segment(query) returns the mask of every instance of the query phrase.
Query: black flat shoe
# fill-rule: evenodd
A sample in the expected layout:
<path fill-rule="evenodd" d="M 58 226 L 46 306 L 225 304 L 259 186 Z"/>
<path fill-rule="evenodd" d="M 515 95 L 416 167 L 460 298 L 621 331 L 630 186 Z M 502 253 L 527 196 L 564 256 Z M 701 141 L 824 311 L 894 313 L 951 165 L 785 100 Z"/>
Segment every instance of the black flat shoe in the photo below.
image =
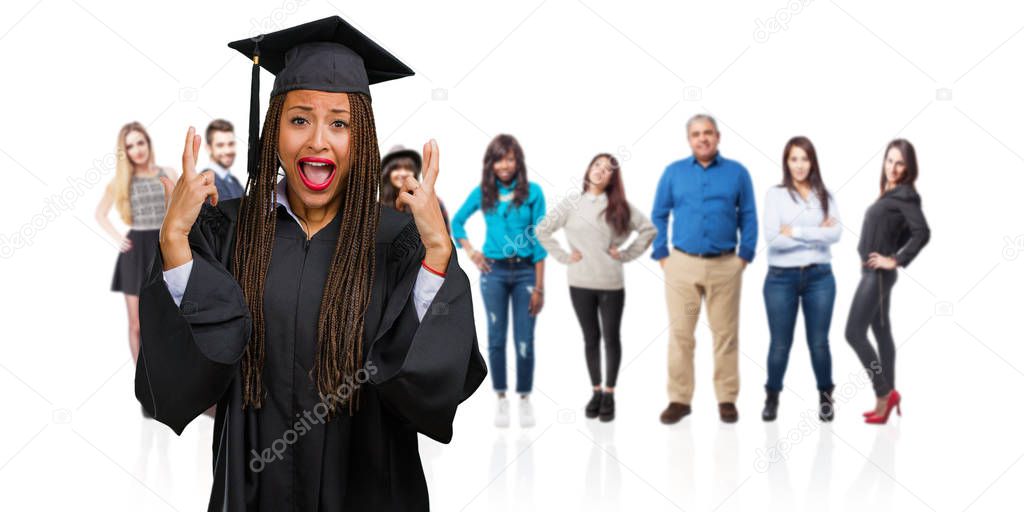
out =
<path fill-rule="evenodd" d="M 779 392 L 775 391 L 767 391 L 767 393 L 762 414 L 763 421 L 768 422 L 774 421 L 777 417 L 777 413 L 779 402 Z"/>
<path fill-rule="evenodd" d="M 605 422 L 609 422 L 613 420 L 615 414 L 614 393 L 604 393 L 602 396 L 599 409 L 599 413 L 600 421 Z"/>
<path fill-rule="evenodd" d="M 587 418 L 597 418 L 599 414 L 599 410 L 601 406 L 603 393 L 599 390 L 595 390 L 592 397 L 585 407 L 585 414 Z"/>

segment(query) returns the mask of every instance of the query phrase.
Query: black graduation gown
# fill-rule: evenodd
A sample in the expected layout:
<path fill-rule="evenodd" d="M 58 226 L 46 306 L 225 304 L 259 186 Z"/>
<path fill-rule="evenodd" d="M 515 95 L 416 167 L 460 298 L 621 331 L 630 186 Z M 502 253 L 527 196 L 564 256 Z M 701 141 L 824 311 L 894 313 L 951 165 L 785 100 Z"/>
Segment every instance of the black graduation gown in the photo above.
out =
<path fill-rule="evenodd" d="M 450 441 L 456 407 L 476 390 L 487 373 L 475 333 L 469 279 L 459 267 L 453 247 L 444 281 L 422 321 L 418 320 L 411 293 L 424 251 L 412 215 L 381 207 L 371 302 L 365 314 L 364 369 L 352 384 L 360 386 L 360 409 L 350 417 L 345 409 L 331 421 L 323 421 L 324 409 L 311 376 L 317 341 L 316 329 L 322 293 L 339 230 L 341 214 L 307 241 L 304 232 L 282 206 L 278 205 L 276 232 L 265 290 L 266 353 L 263 378 L 267 394 L 262 408 L 241 410 L 241 358 L 253 325 L 240 288 L 230 269 L 240 199 L 221 202 L 216 208 L 205 204 L 189 235 L 194 262 L 180 307 L 175 305 L 162 276 L 163 263 L 159 250 L 140 294 L 141 349 L 135 376 L 136 396 L 145 409 L 180 435 L 188 423 L 215 403 L 217 407 L 213 439 L 214 477 L 209 510 L 251 510 L 429 510 L 428 495 L 417 446 L 417 431 L 444 444 Z"/>

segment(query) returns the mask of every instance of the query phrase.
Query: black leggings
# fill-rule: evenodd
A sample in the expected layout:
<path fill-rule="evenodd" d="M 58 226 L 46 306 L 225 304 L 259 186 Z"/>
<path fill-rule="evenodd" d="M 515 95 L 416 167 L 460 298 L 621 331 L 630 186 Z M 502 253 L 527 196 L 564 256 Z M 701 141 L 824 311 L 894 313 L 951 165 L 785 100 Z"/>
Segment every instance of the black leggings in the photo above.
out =
<path fill-rule="evenodd" d="M 894 388 L 895 356 L 895 346 L 891 330 L 889 315 L 891 292 L 898 274 L 895 270 L 884 270 L 864 269 L 853 299 L 847 322 L 845 335 L 847 340 L 870 375 L 875 393 L 877 397 L 885 396 Z M 878 347 L 877 353 L 870 343 L 867 334 L 870 326 Z"/>
<path fill-rule="evenodd" d="M 586 361 L 592 385 L 597 386 L 601 385 L 600 340 L 603 332 L 605 344 L 605 363 L 607 374 L 605 386 L 610 388 L 615 387 L 621 358 L 620 328 L 624 305 L 624 290 L 600 290 L 574 287 L 570 287 L 570 297 L 584 336 Z"/>

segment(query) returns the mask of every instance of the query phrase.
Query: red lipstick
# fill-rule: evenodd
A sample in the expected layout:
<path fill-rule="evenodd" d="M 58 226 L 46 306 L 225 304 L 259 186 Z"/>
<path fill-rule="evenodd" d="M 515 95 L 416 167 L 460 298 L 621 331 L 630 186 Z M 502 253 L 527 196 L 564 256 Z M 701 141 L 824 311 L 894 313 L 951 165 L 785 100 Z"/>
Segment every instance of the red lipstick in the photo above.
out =
<path fill-rule="evenodd" d="M 336 175 L 336 165 L 332 160 L 318 157 L 304 157 L 298 160 L 299 175 L 304 185 L 309 189 L 317 192 L 325 190 L 329 187 Z"/>

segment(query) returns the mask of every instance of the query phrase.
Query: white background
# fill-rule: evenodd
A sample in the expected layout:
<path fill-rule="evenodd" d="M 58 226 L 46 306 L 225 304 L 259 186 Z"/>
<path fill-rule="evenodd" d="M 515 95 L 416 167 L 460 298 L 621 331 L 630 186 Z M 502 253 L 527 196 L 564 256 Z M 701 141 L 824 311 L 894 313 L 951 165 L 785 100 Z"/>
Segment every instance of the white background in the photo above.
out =
<path fill-rule="evenodd" d="M 707 324 L 698 327 L 697 388 L 692 416 L 669 428 L 657 422 L 665 401 L 667 321 L 661 272 L 647 255 L 628 266 L 618 418 L 609 426 L 584 419 L 581 410 L 589 395 L 581 338 L 568 298 L 564 268 L 549 259 L 547 304 L 536 326 L 536 428 L 495 430 L 489 380 L 460 410 L 450 446 L 425 441 L 421 448 L 433 510 L 1003 510 L 1020 507 L 1024 470 L 1019 389 L 1024 384 L 1020 297 L 1024 235 L 1019 202 L 1024 150 L 1020 129 L 1024 11 L 1015 3 L 805 1 L 656 3 L 558 0 L 494 3 L 269 1 L 238 3 L 180 1 L 162 3 L 41 0 L 6 2 L 0 8 L 0 57 L 3 63 L 0 162 L 4 184 L 0 371 L 0 509 L 198 510 L 205 507 L 210 485 L 211 420 L 199 418 L 179 438 L 161 424 L 142 420 L 134 396 L 123 297 L 108 291 L 117 249 L 96 224 L 92 213 L 113 170 L 110 160 L 119 126 L 136 119 L 151 129 L 158 163 L 179 168 L 182 140 L 190 123 L 202 131 L 213 116 L 232 120 L 245 144 L 250 64 L 225 46 L 229 41 L 338 13 L 416 69 L 417 76 L 373 88 L 381 148 L 438 138 L 442 153 L 439 192 L 453 212 L 478 182 L 484 146 L 496 133 L 513 133 L 524 147 L 531 179 L 542 186 L 550 204 L 576 186 L 592 155 L 605 151 L 620 155 L 629 200 L 649 213 L 656 182 L 667 163 L 688 155 L 683 123 L 692 113 L 709 112 L 720 120 L 722 154 L 748 166 L 760 205 L 766 189 L 779 181 L 782 145 L 791 135 L 807 134 L 817 146 L 826 183 L 834 192 L 846 226 L 833 261 L 839 289 L 831 336 L 836 384 L 845 389 L 834 425 L 822 427 L 813 417 L 815 389 L 802 329 L 798 328 L 778 421 L 767 425 L 759 420 L 768 340 L 761 290 L 765 269 L 764 247 L 746 272 L 742 306 L 740 423 L 730 426 L 719 423 L 713 392 Z M 873 402 L 870 387 L 856 384 L 859 365 L 842 334 L 859 271 L 855 249 L 863 212 L 876 195 L 884 145 L 898 135 L 916 144 L 921 168 L 919 187 L 933 240 L 900 278 L 894 292 L 892 316 L 905 416 L 880 427 L 864 425 L 859 414 Z M 485 350 L 486 330 L 476 270 L 471 268 L 478 337 Z M 756 463 L 765 446 L 782 447 L 786 458 L 767 466 Z M 471 240 L 482 242 L 483 220 L 477 215 L 468 224 Z M 70 198 L 47 219 L 49 197 Z M 234 171 L 245 175 L 244 145 Z M 264 72 L 264 107 L 272 77 Z"/>

